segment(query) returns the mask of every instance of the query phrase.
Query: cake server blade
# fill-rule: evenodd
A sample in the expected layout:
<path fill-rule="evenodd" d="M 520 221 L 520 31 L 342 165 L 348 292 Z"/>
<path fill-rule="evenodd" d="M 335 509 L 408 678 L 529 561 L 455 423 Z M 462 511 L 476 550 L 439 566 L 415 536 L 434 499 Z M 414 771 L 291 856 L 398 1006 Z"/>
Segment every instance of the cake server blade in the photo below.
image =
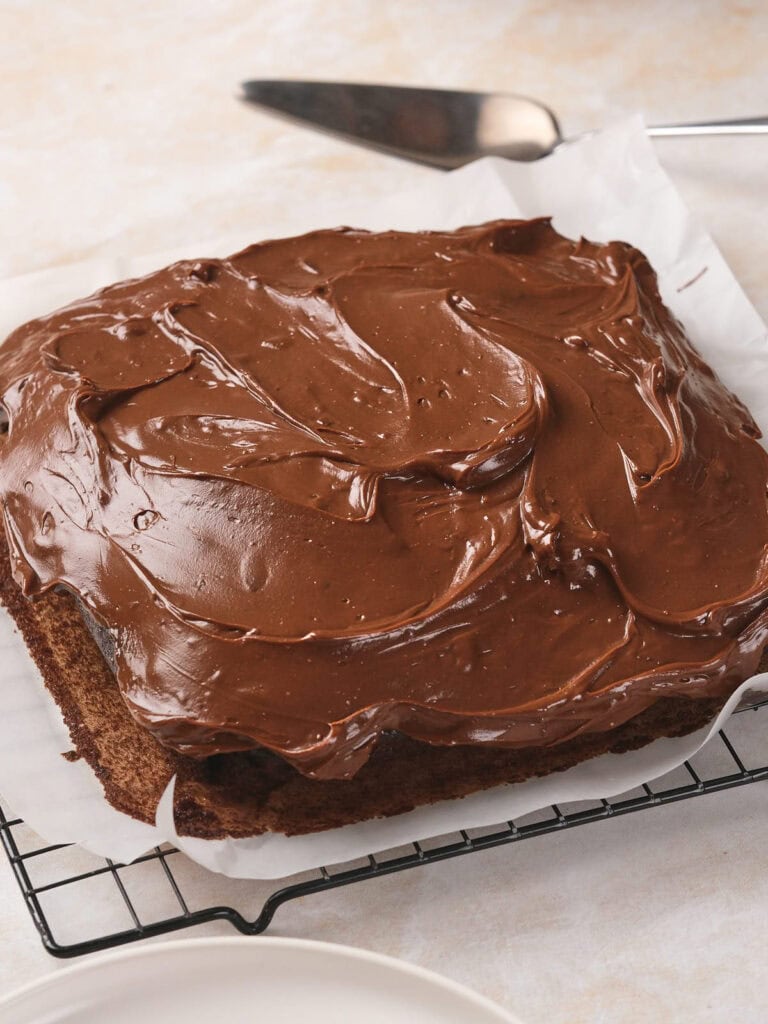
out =
<path fill-rule="evenodd" d="M 518 160 L 533 160 L 546 154 L 560 141 L 559 128 L 553 114 L 540 104 L 522 97 L 447 90 L 328 82 L 256 80 L 242 83 L 243 99 L 272 112 L 353 142 L 407 159 L 446 169 L 455 168 L 482 155 L 495 154 Z"/>
<path fill-rule="evenodd" d="M 448 170 L 484 156 L 496 155 L 519 161 L 533 161 L 553 151 L 563 140 L 556 116 L 547 106 L 531 98 L 510 94 L 351 83 L 290 80 L 251 80 L 242 84 L 242 99 L 270 112 L 358 144 L 413 161 Z M 647 128 L 653 136 L 724 134 L 768 134 L 768 116 L 736 120 L 667 125 Z"/>

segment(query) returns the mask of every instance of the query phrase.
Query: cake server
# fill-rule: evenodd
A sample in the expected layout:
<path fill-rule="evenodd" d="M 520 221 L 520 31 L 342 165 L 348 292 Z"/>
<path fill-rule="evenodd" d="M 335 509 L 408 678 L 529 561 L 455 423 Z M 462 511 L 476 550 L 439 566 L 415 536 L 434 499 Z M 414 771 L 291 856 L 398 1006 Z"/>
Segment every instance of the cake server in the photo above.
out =
<path fill-rule="evenodd" d="M 242 83 L 242 99 L 270 112 L 378 151 L 446 170 L 453 169 L 484 156 L 495 155 L 521 161 L 533 161 L 548 154 L 564 141 L 556 116 L 546 105 L 527 97 L 503 93 L 490 93 L 349 83 L 261 79 Z M 650 136 L 768 134 L 768 116 L 743 119 L 654 126 L 647 129 Z"/>

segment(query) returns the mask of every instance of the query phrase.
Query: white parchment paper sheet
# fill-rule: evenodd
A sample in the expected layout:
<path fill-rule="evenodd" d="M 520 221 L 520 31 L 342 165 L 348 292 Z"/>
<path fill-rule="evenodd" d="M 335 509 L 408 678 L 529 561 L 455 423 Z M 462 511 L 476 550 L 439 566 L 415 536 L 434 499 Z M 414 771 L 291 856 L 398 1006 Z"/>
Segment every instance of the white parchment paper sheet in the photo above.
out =
<path fill-rule="evenodd" d="M 768 692 L 768 674 L 758 676 L 740 688 L 711 726 L 678 740 L 661 739 L 637 752 L 599 757 L 562 773 L 426 807 L 389 819 L 361 823 L 305 837 L 270 835 L 241 840 L 208 841 L 177 837 L 172 820 L 172 782 L 159 804 L 156 827 L 138 823 L 108 805 L 94 775 L 83 762 L 67 763 L 60 755 L 71 746 L 67 731 L 7 614 L 0 615 L 0 717 L 0 790 L 15 812 L 50 842 L 78 842 L 94 853 L 127 862 L 161 841 L 172 841 L 203 866 L 239 878 L 277 878 L 324 864 L 337 863 L 431 836 L 503 822 L 555 803 L 614 796 L 668 772 L 694 754 L 723 723 L 747 690 Z M 531 165 L 487 159 L 448 175 L 436 175 L 429 188 L 366 209 L 340 205 L 341 220 L 361 227 L 415 229 L 450 228 L 500 217 L 552 215 L 555 227 L 564 234 L 598 240 L 625 239 L 645 251 L 658 273 L 663 297 L 720 377 L 747 403 L 764 433 L 768 435 L 768 332 L 731 273 L 710 237 L 694 220 L 659 163 L 637 117 L 563 147 L 547 159 Z M 0 327 L 5 333 L 20 322 L 122 277 L 151 270 L 174 258 L 224 254 L 251 240 L 246 235 L 187 250 L 127 261 L 89 261 L 0 282 Z"/>

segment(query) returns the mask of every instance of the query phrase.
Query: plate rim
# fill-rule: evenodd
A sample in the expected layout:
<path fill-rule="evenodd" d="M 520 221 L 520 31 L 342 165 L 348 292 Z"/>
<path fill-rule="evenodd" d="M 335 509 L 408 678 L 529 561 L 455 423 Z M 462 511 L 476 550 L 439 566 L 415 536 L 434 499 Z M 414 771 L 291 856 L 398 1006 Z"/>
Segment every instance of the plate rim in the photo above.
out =
<path fill-rule="evenodd" d="M 363 948 L 329 941 L 281 936 L 210 936 L 178 939 L 125 948 L 95 955 L 82 962 L 61 967 L 0 996 L 0 1010 L 13 1008 L 13 1004 L 48 989 L 55 989 L 61 980 L 87 975 L 105 966 L 134 960 L 149 959 L 166 954 L 184 953 L 186 949 L 206 947 L 212 950 L 236 946 L 255 950 L 266 945 L 274 949 L 299 950 L 329 955 L 342 960 L 353 959 L 408 975 L 461 997 L 469 1006 L 496 1016 L 500 1024 L 522 1024 L 519 1018 L 502 1006 L 471 988 L 440 973 L 403 959 Z"/>

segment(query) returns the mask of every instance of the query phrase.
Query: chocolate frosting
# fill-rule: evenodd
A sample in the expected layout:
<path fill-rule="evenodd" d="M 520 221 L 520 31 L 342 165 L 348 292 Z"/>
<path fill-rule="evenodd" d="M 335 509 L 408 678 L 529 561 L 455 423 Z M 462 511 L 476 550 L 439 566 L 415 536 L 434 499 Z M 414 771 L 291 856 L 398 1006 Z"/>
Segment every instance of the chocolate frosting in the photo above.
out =
<path fill-rule="evenodd" d="M 625 243 L 571 242 L 539 220 L 497 222 L 452 233 L 328 231 L 253 246 L 226 260 L 183 261 L 140 280 L 118 284 L 15 331 L 0 352 L 0 395 L 10 423 L 0 459 L 0 490 L 16 579 L 30 597 L 59 585 L 74 593 L 110 635 L 118 683 L 131 713 L 163 743 L 195 756 L 264 746 L 318 779 L 350 776 L 365 762 L 382 731 L 396 729 L 429 743 L 519 746 L 556 743 L 583 732 L 612 729 L 663 697 L 725 695 L 754 670 L 768 635 L 768 459 L 750 414 L 703 363 L 661 302 L 646 258 Z"/>

